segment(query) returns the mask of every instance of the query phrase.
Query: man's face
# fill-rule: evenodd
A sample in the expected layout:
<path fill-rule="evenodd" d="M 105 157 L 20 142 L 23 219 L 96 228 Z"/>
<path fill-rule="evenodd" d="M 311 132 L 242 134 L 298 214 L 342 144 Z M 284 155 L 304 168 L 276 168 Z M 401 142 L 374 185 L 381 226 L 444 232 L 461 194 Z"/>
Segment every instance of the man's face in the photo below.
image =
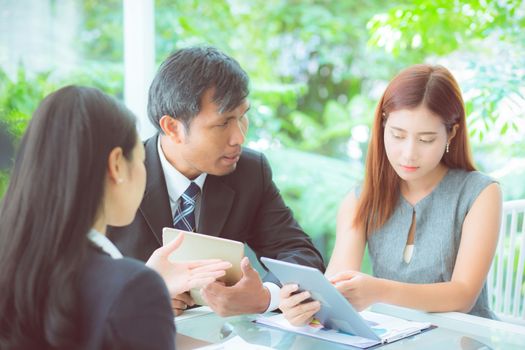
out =
<path fill-rule="evenodd" d="M 181 163 L 175 167 L 187 177 L 192 179 L 203 173 L 219 176 L 225 175 L 234 171 L 241 155 L 241 147 L 245 140 L 248 124 L 246 113 L 249 108 L 249 103 L 245 100 L 233 110 L 221 113 L 217 104 L 213 102 L 214 89 L 210 89 L 203 95 L 200 113 L 192 120 L 190 126 L 184 130 L 183 142 L 178 147 L 180 152 L 177 157 Z"/>

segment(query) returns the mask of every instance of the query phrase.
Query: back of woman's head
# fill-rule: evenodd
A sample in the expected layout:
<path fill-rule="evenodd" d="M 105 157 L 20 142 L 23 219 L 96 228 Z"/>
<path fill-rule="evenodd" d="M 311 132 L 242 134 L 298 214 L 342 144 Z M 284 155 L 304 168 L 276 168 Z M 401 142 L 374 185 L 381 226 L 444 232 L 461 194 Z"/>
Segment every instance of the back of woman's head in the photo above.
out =
<path fill-rule="evenodd" d="M 21 143 L 11 176 L 11 180 L 0 208 L 0 263 L 2 270 L 0 277 L 0 288 L 3 292 L 0 297 L 0 348 L 28 347 L 34 344 L 46 344 L 55 347 L 66 347 L 79 339 L 78 327 L 72 319 L 77 311 L 76 304 L 75 277 L 85 258 L 88 245 L 86 234 L 91 228 L 100 209 L 103 198 L 108 156 L 113 148 L 121 146 L 125 157 L 129 158 L 137 141 L 134 116 L 117 101 L 93 88 L 70 86 L 56 91 L 45 98 L 35 112 Z"/>
<path fill-rule="evenodd" d="M 413 110 L 421 106 L 426 108 L 441 119 L 449 134 L 457 124 L 456 133 L 449 146 L 449 152 L 445 153 L 441 161 L 447 168 L 460 168 L 469 171 L 475 170 L 470 153 L 464 104 L 459 86 L 450 72 L 445 67 L 423 64 L 412 66 L 402 71 L 394 77 L 387 87 L 377 106 L 374 117 L 372 132 L 367 154 L 365 179 L 354 219 L 354 226 L 364 229 L 368 234 L 381 227 L 392 214 L 399 197 L 399 178 L 389 161 L 385 151 L 384 134 L 385 123 L 391 113 L 400 110 Z"/>

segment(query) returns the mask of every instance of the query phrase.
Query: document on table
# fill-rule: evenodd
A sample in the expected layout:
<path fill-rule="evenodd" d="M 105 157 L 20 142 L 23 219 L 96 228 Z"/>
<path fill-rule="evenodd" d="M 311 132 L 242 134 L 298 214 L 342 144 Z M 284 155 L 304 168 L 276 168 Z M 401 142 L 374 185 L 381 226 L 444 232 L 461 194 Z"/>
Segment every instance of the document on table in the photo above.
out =
<path fill-rule="evenodd" d="M 175 317 L 175 321 L 182 321 L 182 320 L 194 317 L 212 313 L 213 311 L 210 307 L 206 306 L 199 306 L 201 307 L 197 307 L 186 310 L 180 315 Z"/>
<path fill-rule="evenodd" d="M 430 323 L 409 321 L 399 318 L 369 311 L 363 311 L 359 313 L 369 324 L 372 329 L 381 339 L 380 341 L 364 338 L 340 331 L 326 328 L 315 319 L 308 325 L 301 327 L 296 327 L 289 324 L 282 314 L 268 317 L 260 316 L 254 321 L 256 322 L 265 325 L 329 341 L 357 347 L 365 349 L 379 344 L 390 343 L 410 336 L 419 333 L 424 330 L 434 327 Z"/>
<path fill-rule="evenodd" d="M 198 348 L 198 350 L 236 350 L 240 349 L 247 350 L 271 350 L 271 348 L 262 345 L 252 344 L 247 342 L 239 336 L 234 336 L 225 341 L 220 343 Z"/>

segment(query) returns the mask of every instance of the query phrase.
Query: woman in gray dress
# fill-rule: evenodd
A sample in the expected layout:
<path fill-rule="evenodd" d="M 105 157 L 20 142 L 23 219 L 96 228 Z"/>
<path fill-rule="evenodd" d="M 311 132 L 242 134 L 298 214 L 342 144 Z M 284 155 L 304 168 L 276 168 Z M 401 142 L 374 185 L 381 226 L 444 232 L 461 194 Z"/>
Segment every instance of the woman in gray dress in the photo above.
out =
<path fill-rule="evenodd" d="M 364 182 L 360 188 L 349 193 L 343 201 L 338 214 L 336 243 L 326 274 L 331 281 L 356 309 L 361 310 L 376 302 L 382 302 L 432 312 L 459 311 L 489 318 L 495 317 L 489 309 L 485 281 L 496 248 L 501 215 L 501 192 L 498 184 L 487 176 L 476 171 L 471 158 L 463 99 L 458 84 L 448 70 L 442 66 L 416 65 L 403 70 L 390 82 L 378 104 L 375 114 L 371 139 L 369 144 Z M 305 324 L 320 307 L 318 302 L 300 303 L 309 297 L 308 292 L 292 295 L 298 286 L 288 285 L 282 288 L 280 306 L 288 320 L 295 325 Z M 361 262 L 367 243 L 373 267 L 373 276 L 361 273 Z"/>

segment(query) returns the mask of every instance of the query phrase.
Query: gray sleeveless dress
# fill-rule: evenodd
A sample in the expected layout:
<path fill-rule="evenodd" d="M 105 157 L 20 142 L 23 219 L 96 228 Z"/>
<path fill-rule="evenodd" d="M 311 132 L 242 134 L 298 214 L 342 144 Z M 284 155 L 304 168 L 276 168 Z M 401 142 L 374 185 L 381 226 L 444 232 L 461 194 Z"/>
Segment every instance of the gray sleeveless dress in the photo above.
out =
<path fill-rule="evenodd" d="M 377 277 L 409 283 L 434 283 L 450 281 L 459 247 L 463 222 L 472 205 L 481 192 L 495 180 L 476 171 L 470 172 L 451 168 L 432 192 L 421 200 L 413 207 L 401 196 L 393 214 L 382 228 L 372 234 L 368 240 L 368 248 L 373 267 L 373 274 Z M 470 314 L 490 318 L 496 318 L 489 308 L 486 282 Z M 412 221 L 413 210 L 415 211 L 416 225 L 414 240 L 414 250 L 410 263 L 405 263 L 403 255 Z"/>

